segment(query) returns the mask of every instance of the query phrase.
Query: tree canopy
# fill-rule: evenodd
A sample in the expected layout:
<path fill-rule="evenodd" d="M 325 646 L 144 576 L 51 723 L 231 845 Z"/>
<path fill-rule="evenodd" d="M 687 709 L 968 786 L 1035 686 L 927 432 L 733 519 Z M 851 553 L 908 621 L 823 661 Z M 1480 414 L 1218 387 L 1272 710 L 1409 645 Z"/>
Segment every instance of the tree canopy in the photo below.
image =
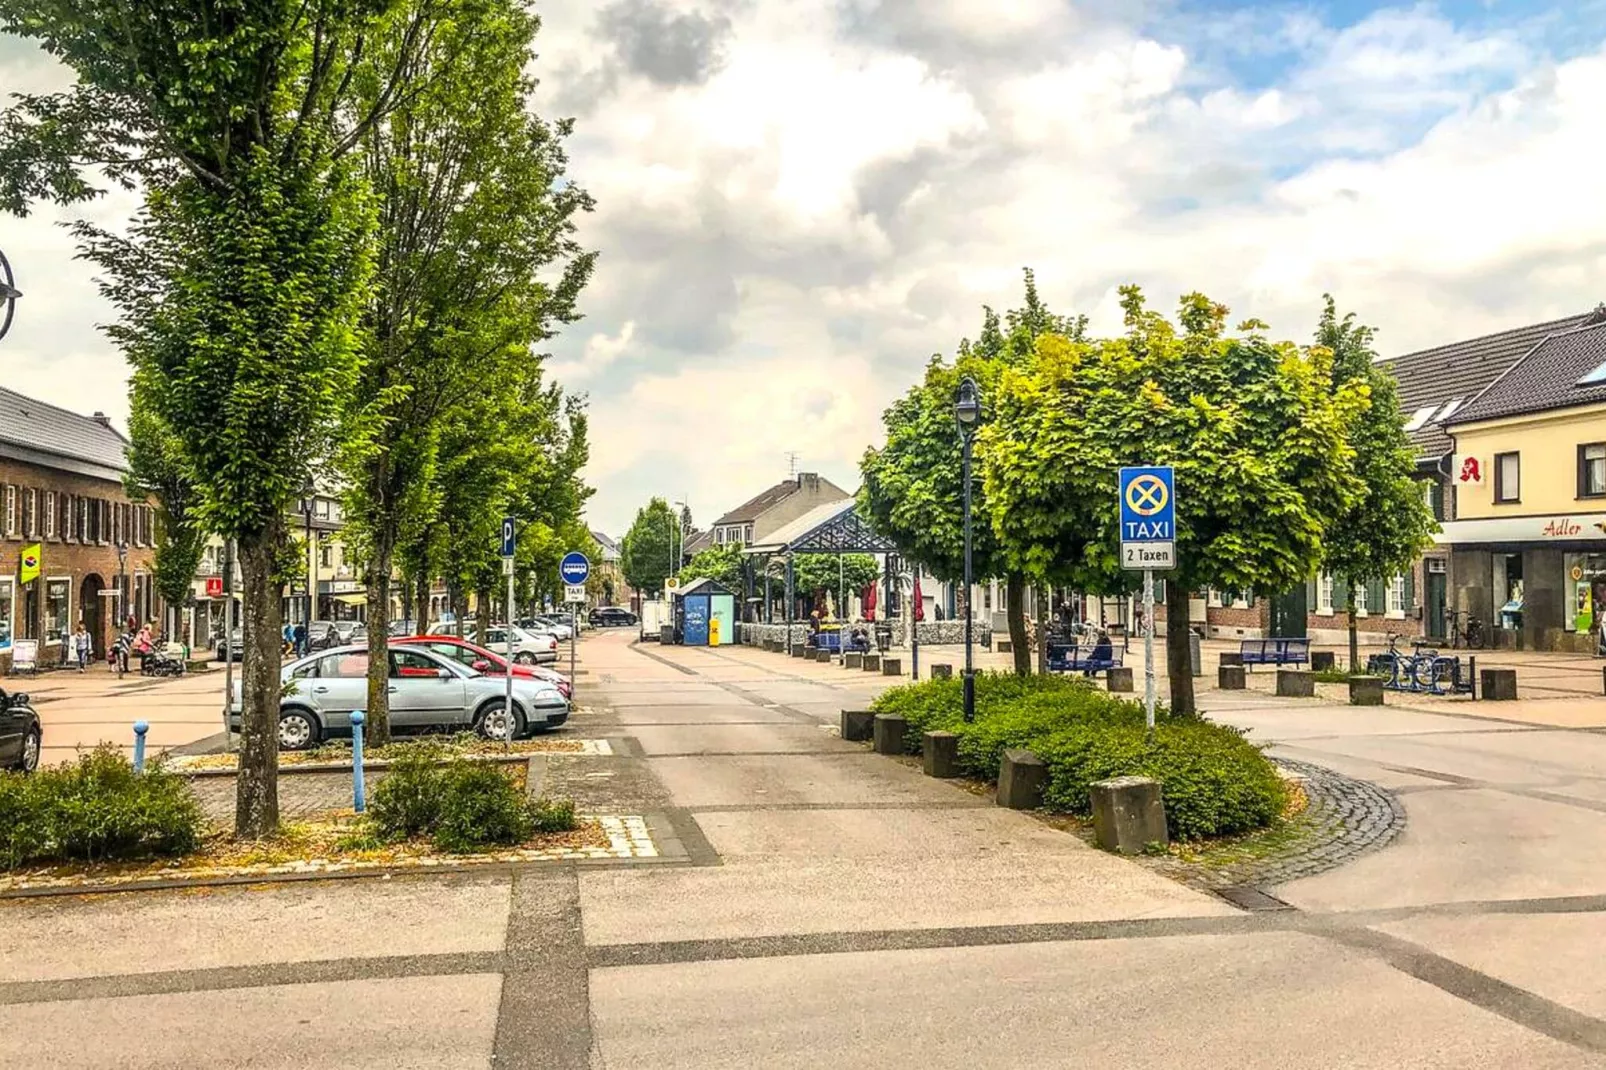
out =
<path fill-rule="evenodd" d="M 655 497 L 638 510 L 631 526 L 621 542 L 621 569 L 627 584 L 649 598 L 661 592 L 668 577 L 679 574 L 678 563 L 671 560 L 681 542 L 682 532 L 680 518 L 663 498 Z"/>

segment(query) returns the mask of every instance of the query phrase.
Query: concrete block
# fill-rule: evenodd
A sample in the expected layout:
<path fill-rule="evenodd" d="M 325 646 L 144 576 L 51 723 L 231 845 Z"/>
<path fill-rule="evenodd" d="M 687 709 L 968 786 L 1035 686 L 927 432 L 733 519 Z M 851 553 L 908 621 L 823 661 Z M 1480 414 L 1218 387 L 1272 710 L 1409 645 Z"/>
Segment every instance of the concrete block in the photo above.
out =
<path fill-rule="evenodd" d="M 873 748 L 876 753 L 892 755 L 903 753 L 903 740 L 906 724 L 905 720 L 902 716 L 887 714 L 879 714 L 874 717 L 873 734 Z"/>
<path fill-rule="evenodd" d="M 996 800 L 999 806 L 1015 809 L 1036 809 L 1041 805 L 1043 789 L 1046 785 L 1048 772 L 1043 760 L 1028 750 L 1020 749 L 1009 749 L 1004 752 L 1000 767 Z"/>
<path fill-rule="evenodd" d="M 856 669 L 861 668 L 863 656 L 862 652 L 849 652 L 843 655 L 843 667 L 851 669 Z"/>
<path fill-rule="evenodd" d="M 1134 670 L 1129 667 L 1107 669 L 1106 674 L 1108 691 L 1114 693 L 1130 693 L 1134 691 Z"/>
<path fill-rule="evenodd" d="M 879 655 L 873 654 L 864 654 L 862 658 L 861 667 L 863 671 L 870 672 L 879 672 L 881 659 Z"/>
<path fill-rule="evenodd" d="M 1168 840 L 1166 821 L 1160 782 L 1148 777 L 1124 776 L 1090 784 L 1090 797 L 1096 841 L 1103 849 L 1129 855 L 1141 854 L 1150 843 L 1167 844 Z"/>
<path fill-rule="evenodd" d="M 1012 653 L 1012 641 L 1007 639 L 998 639 L 995 644 L 995 648 L 996 652 L 1005 654 Z"/>
<path fill-rule="evenodd" d="M 1481 695 L 1484 700 L 1508 701 L 1517 699 L 1517 677 L 1515 669 L 1481 669 L 1479 682 Z"/>
<path fill-rule="evenodd" d="M 882 674 L 888 676 L 902 676 L 901 663 L 901 659 L 897 658 L 882 658 Z"/>
<path fill-rule="evenodd" d="M 841 713 L 841 738 L 847 741 L 866 741 L 872 739 L 876 715 L 870 710 L 849 710 L 843 709 Z"/>
<path fill-rule="evenodd" d="M 832 654 L 829 649 L 821 648 L 814 651 L 814 660 L 828 663 L 832 660 Z"/>
<path fill-rule="evenodd" d="M 791 655 L 795 658 L 804 658 L 808 656 L 810 652 L 810 648 L 805 647 L 801 645 L 794 645 L 791 650 Z"/>
<path fill-rule="evenodd" d="M 1380 706 L 1384 704 L 1384 680 L 1379 677 L 1363 675 L 1352 675 L 1348 680 L 1350 705 L 1359 706 Z"/>
<path fill-rule="evenodd" d="M 1223 690 L 1244 690 L 1246 686 L 1246 673 L 1243 665 L 1221 665 L 1218 669 L 1218 689 Z"/>
<path fill-rule="evenodd" d="M 1313 672 L 1306 670 L 1292 670 L 1278 669 L 1277 674 L 1276 695 L 1283 697 L 1314 697 L 1315 682 Z"/>
<path fill-rule="evenodd" d="M 1241 667 L 1243 664 L 1241 652 L 1223 652 L 1220 656 L 1219 661 L 1219 665 L 1224 666 L 1237 666 Z"/>
<path fill-rule="evenodd" d="M 1310 655 L 1310 670 L 1315 671 L 1330 671 L 1336 667 L 1336 653 L 1331 651 L 1312 651 Z"/>
<path fill-rule="evenodd" d="M 953 665 L 945 663 L 936 663 L 931 666 L 931 679 L 951 679 L 953 676 Z"/>
<path fill-rule="evenodd" d="M 953 778 L 959 776 L 958 747 L 959 738 L 955 733 L 943 731 L 926 732 L 923 737 L 923 768 L 926 775 L 937 778 Z"/>

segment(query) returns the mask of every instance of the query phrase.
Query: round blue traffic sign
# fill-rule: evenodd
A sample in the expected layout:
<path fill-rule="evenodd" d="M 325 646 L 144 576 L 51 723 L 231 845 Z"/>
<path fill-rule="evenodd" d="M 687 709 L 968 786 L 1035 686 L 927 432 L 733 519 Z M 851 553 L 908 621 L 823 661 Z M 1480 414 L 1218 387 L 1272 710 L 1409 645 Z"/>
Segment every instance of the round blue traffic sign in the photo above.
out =
<path fill-rule="evenodd" d="M 565 583 L 578 585 L 585 583 L 589 575 L 589 561 L 583 553 L 576 551 L 572 551 L 565 555 L 560 564 L 560 575 Z"/>

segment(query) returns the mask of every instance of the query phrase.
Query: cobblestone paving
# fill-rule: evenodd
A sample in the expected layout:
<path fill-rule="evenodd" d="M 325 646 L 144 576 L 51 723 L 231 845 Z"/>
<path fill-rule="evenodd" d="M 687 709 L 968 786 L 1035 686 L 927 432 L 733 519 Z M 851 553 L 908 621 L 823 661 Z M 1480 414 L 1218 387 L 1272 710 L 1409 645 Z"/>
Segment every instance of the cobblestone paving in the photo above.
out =
<path fill-rule="evenodd" d="M 281 818 L 299 819 L 330 811 L 351 810 L 353 803 L 351 773 L 299 773 L 279 776 L 279 801 Z M 190 782 L 208 817 L 217 822 L 232 822 L 235 812 L 236 789 L 234 776 L 193 777 Z M 385 774 L 383 770 L 370 770 L 365 777 L 369 793 Z"/>
<path fill-rule="evenodd" d="M 1238 888 L 1266 889 L 1331 870 L 1367 852 L 1385 847 L 1406 825 L 1405 808 L 1392 794 L 1369 782 L 1354 779 L 1320 766 L 1278 757 L 1278 764 L 1300 781 L 1308 799 L 1307 809 L 1282 834 L 1266 834 L 1266 839 L 1257 844 L 1251 841 L 1242 852 L 1223 851 L 1218 858 L 1191 863 L 1170 856 L 1143 860 L 1188 885 L 1211 891 Z"/>

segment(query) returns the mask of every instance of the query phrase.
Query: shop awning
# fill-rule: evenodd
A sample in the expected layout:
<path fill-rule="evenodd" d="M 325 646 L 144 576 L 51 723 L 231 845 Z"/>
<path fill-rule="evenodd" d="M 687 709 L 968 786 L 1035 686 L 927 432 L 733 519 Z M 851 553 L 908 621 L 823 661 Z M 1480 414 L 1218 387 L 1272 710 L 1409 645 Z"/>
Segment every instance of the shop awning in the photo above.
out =
<path fill-rule="evenodd" d="M 348 594 L 339 594 L 332 596 L 336 601 L 352 606 L 365 605 L 367 601 L 367 595 L 364 593 L 350 593 Z"/>

